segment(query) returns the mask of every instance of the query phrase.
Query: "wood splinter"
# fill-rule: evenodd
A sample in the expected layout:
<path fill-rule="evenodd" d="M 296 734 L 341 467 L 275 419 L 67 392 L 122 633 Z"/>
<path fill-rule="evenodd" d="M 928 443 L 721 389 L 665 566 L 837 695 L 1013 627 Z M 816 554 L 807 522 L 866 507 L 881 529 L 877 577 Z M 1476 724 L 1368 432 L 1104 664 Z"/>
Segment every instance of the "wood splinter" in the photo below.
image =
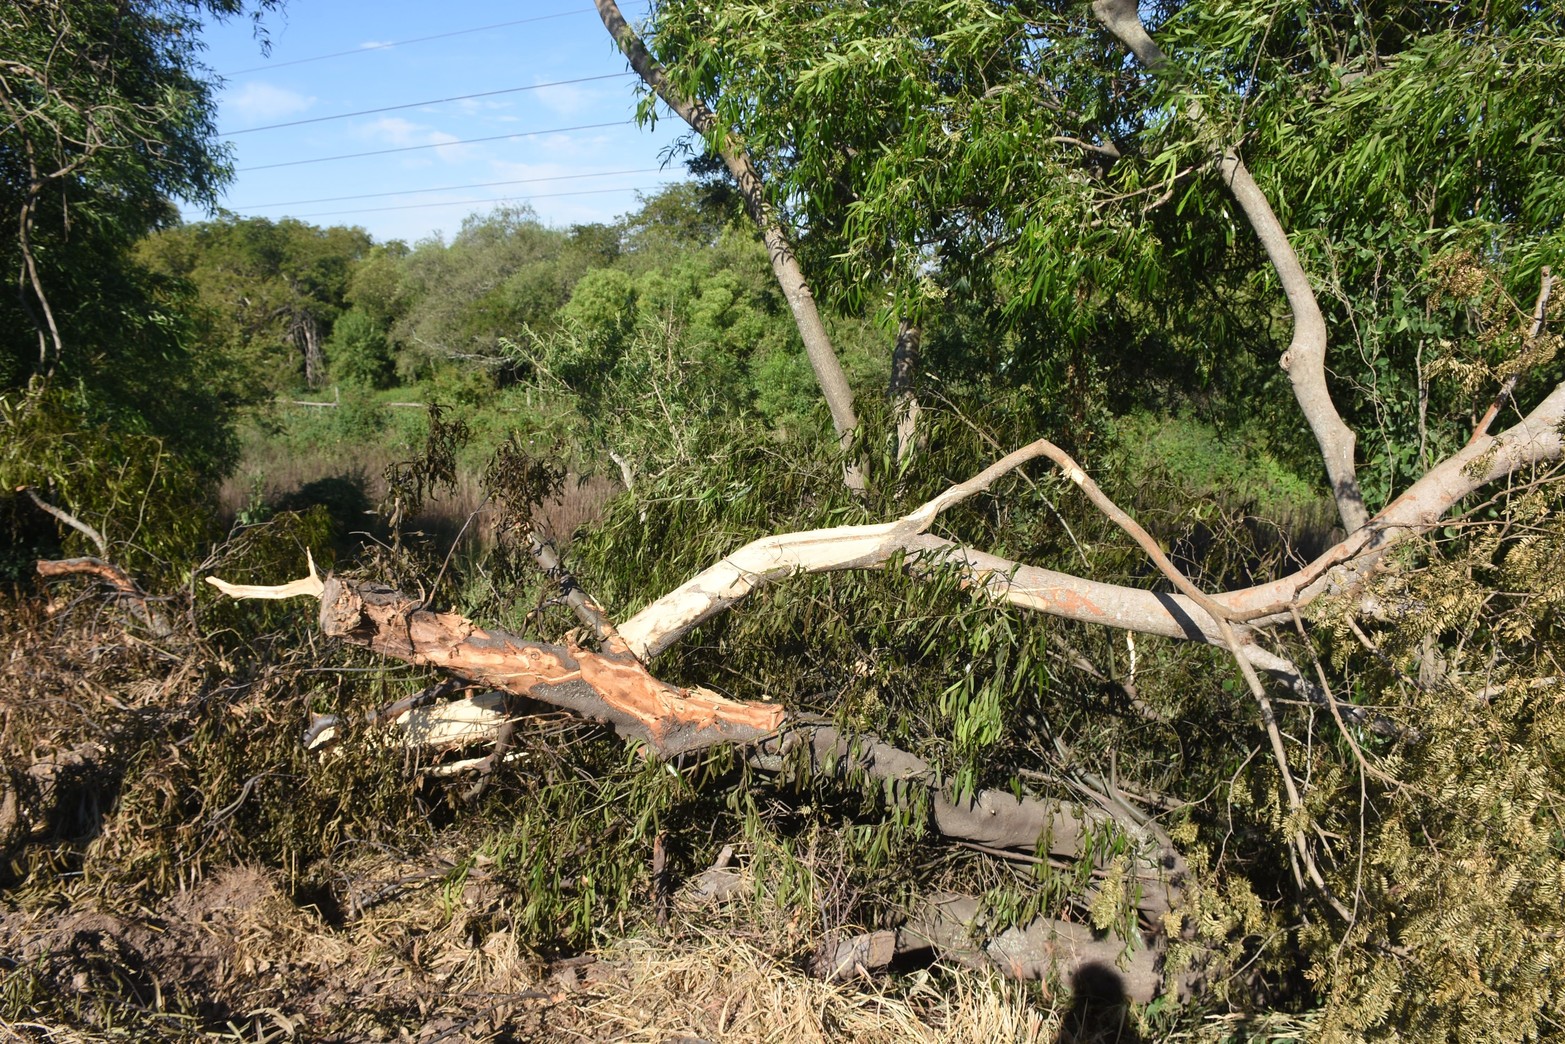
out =
<path fill-rule="evenodd" d="M 281 585 L 236 585 L 209 576 L 206 581 L 235 599 L 282 599 L 307 595 L 320 600 L 320 627 L 325 634 L 408 662 L 442 669 L 480 684 L 561 707 L 614 728 L 623 737 L 641 740 L 664 758 L 723 742 L 753 742 L 778 731 L 787 718 L 780 705 L 734 701 L 700 687 L 681 689 L 657 679 L 629 652 L 593 652 L 572 644 L 556 645 L 530 640 L 499 630 L 481 628 L 461 615 L 426 610 L 420 602 L 384 585 L 319 576 L 311 559 L 307 577 Z"/>

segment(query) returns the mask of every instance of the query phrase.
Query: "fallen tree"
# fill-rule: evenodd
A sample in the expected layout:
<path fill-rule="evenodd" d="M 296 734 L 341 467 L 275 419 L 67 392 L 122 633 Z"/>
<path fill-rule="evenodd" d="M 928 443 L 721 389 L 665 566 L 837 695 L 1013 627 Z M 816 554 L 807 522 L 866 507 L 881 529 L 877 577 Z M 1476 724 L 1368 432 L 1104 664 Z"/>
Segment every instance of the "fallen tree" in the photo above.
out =
<path fill-rule="evenodd" d="M 1190 856 L 1151 807 L 1080 762 L 1056 734 L 1058 762 L 1005 789 L 954 789 L 927 758 L 772 700 L 735 701 L 698 685 L 674 686 L 651 671 L 658 658 L 759 594 L 816 574 L 895 571 L 932 587 L 950 577 L 976 600 L 1127 635 L 1130 677 L 1069 651 L 1066 659 L 1135 696 L 1136 634 L 1223 650 L 1240 676 L 1222 678 L 1259 738 L 1227 780 L 1231 811 L 1243 780 L 1293 885 L 1275 932 L 1309 943 L 1336 1024 L 1393 1027 L 1406 1009 L 1455 1035 L 1497 1028 L 1473 1011 L 1477 994 L 1505 996 L 1536 1020 L 1559 989 L 1551 961 L 1562 945 L 1546 910 L 1558 865 L 1548 798 L 1561 776 L 1534 736 L 1508 733 L 1548 720 L 1550 610 L 1523 605 L 1533 590 L 1554 599 L 1565 386 L 1556 364 L 1558 303 L 1547 266 L 1503 270 L 1490 254 L 1526 210 L 1531 246 L 1544 257 L 1552 214 L 1534 210 L 1511 169 L 1454 203 L 1439 178 L 1414 186 L 1453 242 L 1498 191 L 1480 247 L 1447 251 L 1421 268 L 1406 260 L 1430 242 L 1401 228 L 1359 279 L 1378 293 L 1388 263 L 1423 290 L 1422 317 L 1402 287 L 1400 327 L 1433 330 L 1392 363 L 1372 358 L 1354 298 L 1312 265 L 1344 281 L 1330 237 L 1360 242 L 1317 204 L 1316 226 L 1291 235 L 1268 184 L 1315 174 L 1265 150 L 1327 110 L 1311 148 L 1320 166 L 1358 139 L 1364 109 L 1447 88 L 1427 70 L 1476 60 L 1467 33 L 1490 29 L 1410 11 L 1398 61 L 1367 56 L 1327 11 L 1288 24 L 1289 51 L 1226 7 L 1168 23 L 1178 46 L 1165 54 L 1134 3 L 1104 0 L 1087 12 L 980 4 L 859 5 L 810 13 L 779 5 L 659 4 L 646 41 L 604 0 L 598 12 L 646 86 L 683 116 L 740 183 L 821 375 L 830 361 L 784 215 L 799 217 L 793 234 L 858 294 L 908 294 L 907 271 L 941 276 L 933 299 L 981 285 L 1002 301 L 986 317 L 1046 310 L 1060 339 L 1082 341 L 1099 313 L 1133 330 L 1159 308 L 1118 307 L 1127 275 L 1101 259 L 1120 248 L 1144 259 L 1169 242 L 1172 256 L 1146 280 L 1189 278 L 1166 337 L 1193 336 L 1217 305 L 1240 311 L 1276 357 L 1340 528 L 1319 553 L 1240 584 L 1195 583 L 1163 541 L 1105 492 L 1070 452 L 1028 430 L 995 465 L 891 520 L 747 536 L 676 584 L 618 622 L 571 583 L 561 590 L 593 641 L 543 643 L 478 624 L 385 586 L 313 576 L 278 588 L 221 586 L 237 597 L 316 596 L 323 633 L 490 689 L 452 705 L 409 706 L 377 717 L 416 738 L 492 736 L 497 751 L 471 767 L 489 771 L 505 753 L 510 697 L 538 700 L 608 726 L 655 757 L 676 758 L 726 744 L 769 771 L 801 759 L 817 775 L 867 776 L 945 837 L 999 853 L 1088 866 L 1072 915 L 1001 927 L 996 940 L 975 939 L 983 905 L 970 897 L 910 909 L 896 935 L 852 939 L 822 960 L 830 975 L 924 943 L 1027 976 L 1099 963 L 1110 950 L 1135 964 L 1128 990 L 1141 999 L 1172 985 L 1158 961 L 1201 920 Z M 932 533 L 936 518 L 1042 457 L 1151 564 L 1141 584 L 1032 565 L 994 545 Z M 1458 886 L 1436 840 L 1443 831 L 1481 855 L 1463 865 L 1526 865 L 1528 872 L 1481 874 L 1499 909 L 1452 919 L 1436 897 Z M 1137 926 L 1118 942 L 1082 928 L 1084 909 L 1128 882 Z M 1364 381 L 1332 383 L 1334 340 L 1327 289 L 1366 366 Z M 1262 64 L 1281 85 L 1303 61 L 1315 72 L 1309 95 L 1250 93 Z M 1403 363 L 1413 370 L 1405 430 L 1392 430 L 1387 383 Z M 839 442 L 851 451 L 853 414 L 840 382 L 822 377 Z M 1371 484 L 1355 419 L 1373 418 L 1386 463 Z M 1093 840 L 1107 831 L 1135 841 L 1129 865 L 1106 864 Z M 1518 14 L 1495 48 L 1525 53 L 1533 24 Z M 864 477 L 848 467 L 854 489 L 902 489 L 901 475 Z M 1331 174 L 1379 200 L 1383 187 L 1341 164 Z M 1431 416 L 1432 386 L 1454 374 L 1445 416 Z M 1201 282 L 1205 261 L 1259 271 Z M 1188 244 L 1203 235 L 1229 242 L 1211 258 Z M 1464 715 L 1484 722 L 1485 744 L 1463 738 Z M 1416 996 L 1394 985 L 1404 971 L 1429 980 Z M 1472 833 L 1488 821 L 1505 824 L 1503 844 Z M 1250 254 L 1234 260 L 1235 222 L 1242 220 Z M 1454 297 L 1464 302 L 1444 327 L 1431 317 Z M 1443 759 L 1486 785 L 1444 775 Z M 1407 199 L 1383 201 L 1404 226 Z M 1531 307 L 1511 300 L 1525 274 Z M 1481 963 L 1464 936 L 1484 932 Z M 1357 780 L 1356 816 L 1340 797 Z M 1418 875 L 1418 896 L 1397 878 Z"/>
<path fill-rule="evenodd" d="M 1055 801 L 991 791 L 962 795 L 942 786 L 929 764 L 874 737 L 848 735 L 832 724 L 801 719 L 776 703 L 737 702 L 700 687 L 680 688 L 657 679 L 644 665 L 692 630 L 764 585 L 815 572 L 883 568 L 895 560 L 914 573 L 953 568 L 978 596 L 1086 623 L 1228 647 L 1252 679 L 1257 668 L 1304 694 L 1318 691 L 1294 664 L 1258 644 L 1267 629 L 1289 626 L 1318 597 L 1356 597 L 1392 547 L 1439 524 L 1456 503 L 1492 482 L 1560 458 L 1565 399 L 1564 383 L 1515 426 L 1495 436 L 1480 434 L 1352 534 L 1302 569 L 1259 587 L 1208 596 L 1192 588 L 1141 528 L 1105 496 L 1074 460 L 1045 439 L 1023 448 L 895 522 L 779 535 L 748 544 L 616 627 L 574 581 L 565 584 L 577 614 L 602 644 L 601 650 L 533 641 L 425 607 L 422 601 L 378 584 L 315 575 L 272 588 L 206 580 L 233 598 L 316 597 L 321 633 L 395 659 L 434 668 L 480 686 L 572 711 L 667 759 L 724 744 L 741 744 L 755 763 L 777 771 L 787 759 L 803 758 L 811 773 L 867 777 L 886 785 L 896 802 L 913 800 L 911 788 L 926 789 L 930 824 L 946 837 L 995 849 L 1050 856 L 1068 863 L 1089 856 L 1093 837 L 1110 826 L 1135 839 L 1135 906 L 1149 934 L 1124 952 L 1156 956 L 1159 924 L 1179 906 L 1184 861 L 1166 834 L 1120 796 L 1101 792 L 1099 806 L 1068 808 Z M 1185 594 L 1163 595 L 1025 566 L 924 534 L 940 512 L 992 486 L 1003 475 L 1039 456 L 1048 457 L 1110 517 L 1126 528 Z M 385 716 L 418 741 L 439 747 L 453 742 L 445 723 L 458 721 L 461 741 L 499 741 L 510 719 L 491 694 Z M 1046 952 L 1064 976 L 1103 959 L 1104 944 L 1064 921 L 1022 930 L 1034 955 L 1010 970 L 1037 978 Z M 941 905 L 915 937 L 950 950 L 952 909 L 975 913 L 965 902 Z M 1339 915 L 1350 916 L 1313 865 L 1312 845 L 1298 834 L 1298 864 Z M 1162 981 L 1139 964 L 1127 991 L 1134 999 L 1150 1000 Z M 1363 718 L 1359 708 L 1322 698 L 1338 721 Z M 1266 693 L 1257 680 L 1254 691 L 1270 733 L 1277 735 Z M 532 540 L 545 571 L 560 572 L 551 548 Z M 1293 779 L 1280 739 L 1272 747 L 1289 788 Z M 1040 950 L 1034 937 L 1055 940 Z"/>

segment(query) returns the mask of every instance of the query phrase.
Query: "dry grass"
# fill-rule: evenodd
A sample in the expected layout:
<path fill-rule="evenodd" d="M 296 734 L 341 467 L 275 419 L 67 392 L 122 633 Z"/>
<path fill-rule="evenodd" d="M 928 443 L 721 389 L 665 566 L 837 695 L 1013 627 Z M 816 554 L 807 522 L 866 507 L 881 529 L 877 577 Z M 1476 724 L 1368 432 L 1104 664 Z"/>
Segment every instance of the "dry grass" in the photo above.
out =
<path fill-rule="evenodd" d="M 310 485 L 328 479 L 343 479 L 360 488 L 369 504 L 380 504 L 388 491 L 384 473 L 391 464 L 407 459 L 411 452 L 380 443 L 362 445 L 339 443 L 283 452 L 273 444 L 252 444 L 236 472 L 222 483 L 218 498 L 219 516 L 228 524 L 259 505 L 275 506 L 284 503 Z M 440 491 L 409 523 L 409 527 L 447 545 L 461 533 L 465 551 L 491 547 L 498 513 L 486 503 L 480 475 L 463 469 L 452 489 Z M 537 516 L 543 531 L 564 547 L 578 529 L 600 517 L 610 500 L 624 489 L 619 480 L 607 476 L 567 474 L 563 493 L 539 507 Z M 364 519 L 363 529 L 372 529 L 371 519 Z"/>
<path fill-rule="evenodd" d="M 833 1041 L 889 1042 L 1038 1042 L 1054 1040 L 1059 1016 L 1037 1006 L 1035 992 L 995 979 L 955 972 L 940 988 L 926 972 L 907 982 L 868 982 L 840 985 L 815 980 L 781 963 L 747 941 L 701 935 L 674 945 L 643 940 L 624 940 L 606 955 L 619 972 L 624 986 L 615 990 L 599 990 L 599 996 L 578 1008 L 589 1024 L 617 1028 L 617 1039 L 652 1044 L 682 1037 L 737 1042 L 793 1041 L 817 1044 Z"/>
<path fill-rule="evenodd" d="M 87 1027 L 45 1012 L 0 1023 L 0 1039 L 96 1042 L 143 1034 L 160 1025 L 166 1039 L 323 1040 L 512 1040 L 662 1042 L 694 1039 L 717 1042 L 1040 1042 L 1056 1040 L 1058 1016 L 1039 1005 L 1037 991 L 966 973 L 949 973 L 939 985 L 926 972 L 909 980 L 831 984 L 810 978 L 746 940 L 695 933 L 670 941 L 631 938 L 552 966 L 522 953 L 505 930 L 473 936 L 473 917 L 494 898 L 473 881 L 455 897 L 425 887 L 345 928 L 334 929 L 284 897 L 273 875 L 256 867 L 238 867 L 223 873 L 137 919 L 81 909 L 68 915 L 9 915 L 0 920 L 0 937 L 16 956 L 38 967 L 67 952 L 71 962 L 55 968 L 64 985 L 80 990 L 128 988 L 102 980 L 110 963 L 142 971 L 148 1009 L 131 1025 Z M 209 1014 L 205 1019 L 156 1010 L 175 988 L 200 990 Z"/>

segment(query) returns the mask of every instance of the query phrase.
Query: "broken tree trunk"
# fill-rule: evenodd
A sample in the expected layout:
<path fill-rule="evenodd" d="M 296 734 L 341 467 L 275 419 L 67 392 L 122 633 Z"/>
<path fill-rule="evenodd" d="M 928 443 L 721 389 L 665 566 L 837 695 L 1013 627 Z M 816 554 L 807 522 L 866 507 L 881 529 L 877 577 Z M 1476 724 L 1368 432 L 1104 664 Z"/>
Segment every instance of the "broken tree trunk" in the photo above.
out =
<path fill-rule="evenodd" d="M 458 614 L 429 611 L 417 600 L 380 584 L 311 577 L 274 588 L 233 586 L 211 577 L 209 582 L 238 598 L 310 595 L 319 598 L 323 633 L 407 662 L 439 668 L 477 683 L 563 708 L 643 743 L 658 756 L 670 757 L 730 742 L 747 746 L 757 766 L 776 771 L 801 759 L 810 772 L 883 781 L 893 804 L 907 804 L 919 790 L 929 794 L 928 823 L 941 834 L 986 848 L 1075 860 L 1091 847 L 1092 838 L 1117 828 L 1131 841 L 1136 854 L 1130 872 L 1140 891 L 1139 911 L 1153 925 L 1178 902 L 1185 861 L 1166 839 L 1107 809 L 1076 809 L 1057 802 L 992 790 L 961 797 L 948 792 L 929 763 L 872 736 L 847 736 L 829 724 L 802 720 L 774 704 L 733 701 L 699 687 L 681 689 L 656 679 L 634 656 L 531 641 L 499 630 L 482 628 Z M 410 712 L 400 724 L 412 734 L 435 730 L 440 708 Z"/>
<path fill-rule="evenodd" d="M 529 641 L 502 631 L 484 630 L 460 615 L 426 610 L 419 602 L 384 585 L 327 578 L 320 593 L 320 624 L 324 633 L 408 662 L 441 668 L 478 683 L 559 706 L 612 727 L 621 736 L 642 741 L 665 758 L 723 742 L 751 743 L 774 732 L 784 722 L 784 709 L 773 704 L 736 702 L 701 688 L 680 689 L 657 680 L 632 656 Z"/>

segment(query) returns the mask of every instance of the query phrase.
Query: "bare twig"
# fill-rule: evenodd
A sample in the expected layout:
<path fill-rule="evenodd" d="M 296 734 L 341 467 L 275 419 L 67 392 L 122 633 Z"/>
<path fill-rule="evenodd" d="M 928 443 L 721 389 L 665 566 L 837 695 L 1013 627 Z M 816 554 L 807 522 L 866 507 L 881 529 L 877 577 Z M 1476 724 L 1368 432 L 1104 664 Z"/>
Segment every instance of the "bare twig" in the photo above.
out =
<path fill-rule="evenodd" d="M 1486 435 L 1489 427 L 1511 397 L 1525 370 L 1520 366 L 1504 382 L 1483 416 L 1475 426 L 1469 445 Z M 1526 339 L 1528 347 L 1538 338 L 1544 329 L 1548 305 L 1554 281 L 1551 268 L 1543 265 L 1540 289 L 1533 313 L 1533 320 Z"/>
<path fill-rule="evenodd" d="M 69 513 L 42 500 L 31 487 L 19 487 L 19 492 L 24 492 L 36 506 L 58 520 L 88 537 L 94 544 L 105 559 L 109 557 L 107 542 L 98 530 Z"/>

